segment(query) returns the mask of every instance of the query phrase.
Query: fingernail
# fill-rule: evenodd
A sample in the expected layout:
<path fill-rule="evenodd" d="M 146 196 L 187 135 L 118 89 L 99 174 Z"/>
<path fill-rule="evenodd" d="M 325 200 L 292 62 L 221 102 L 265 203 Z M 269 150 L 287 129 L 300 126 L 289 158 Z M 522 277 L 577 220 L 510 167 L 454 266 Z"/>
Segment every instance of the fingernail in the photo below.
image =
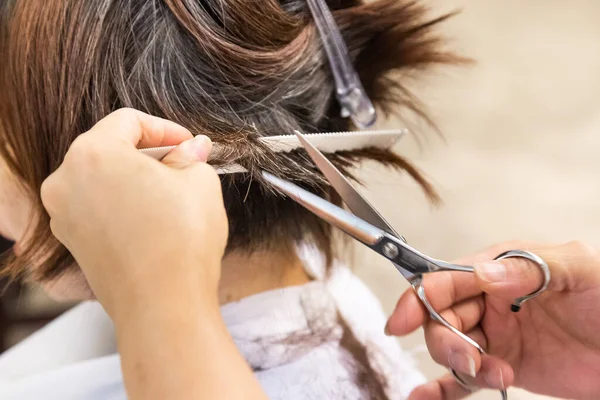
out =
<path fill-rule="evenodd" d="M 387 336 L 392 336 L 391 331 L 390 333 L 390 329 L 387 323 L 384 328 L 384 334 Z"/>
<path fill-rule="evenodd" d="M 506 267 L 502 263 L 496 262 L 484 262 L 486 263 L 476 264 L 475 268 L 479 276 L 484 280 L 488 282 L 500 282 L 505 281 L 507 276 Z"/>
<path fill-rule="evenodd" d="M 504 382 L 502 369 L 498 369 L 497 371 L 490 371 L 486 373 L 484 377 L 486 382 L 490 387 L 500 389 L 504 389 L 506 388 Z"/>
<path fill-rule="evenodd" d="M 449 355 L 448 361 L 451 368 L 458 372 L 465 374 L 473 378 L 477 377 L 476 376 L 476 370 L 475 361 L 469 354 L 455 352 L 451 351 Z"/>
<path fill-rule="evenodd" d="M 207 160 L 211 150 L 211 143 L 212 143 L 208 137 L 203 135 L 198 135 L 193 138 L 191 144 L 195 155 L 198 160 L 203 161 Z"/>

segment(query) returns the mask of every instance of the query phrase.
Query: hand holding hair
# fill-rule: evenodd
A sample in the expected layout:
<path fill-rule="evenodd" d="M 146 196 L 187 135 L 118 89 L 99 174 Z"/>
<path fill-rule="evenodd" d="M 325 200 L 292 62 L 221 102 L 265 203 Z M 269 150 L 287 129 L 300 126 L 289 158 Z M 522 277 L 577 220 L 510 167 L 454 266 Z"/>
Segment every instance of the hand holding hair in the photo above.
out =
<path fill-rule="evenodd" d="M 205 162 L 211 150 L 211 141 L 204 136 L 193 137 L 188 130 L 174 123 L 130 109 L 122 109 L 106 117 L 74 142 L 60 167 L 46 179 L 41 189 L 42 200 L 51 218 L 51 231 L 72 253 L 85 275 L 94 293 L 115 323 L 126 388 L 131 399 L 198 398 L 263 398 L 261 388 L 233 343 L 220 316 L 217 291 L 228 230 L 219 177 Z M 149 147 L 180 144 L 161 163 L 138 152 L 135 147 Z"/>
<path fill-rule="evenodd" d="M 496 389 L 517 386 L 533 392 L 562 398 L 595 399 L 600 397 L 600 279 L 600 253 L 595 249 L 579 242 L 553 246 L 522 242 L 510 242 L 495 246 L 479 254 L 459 260 L 460 264 L 475 265 L 476 274 L 456 273 L 437 273 L 426 277 L 425 288 L 434 308 L 452 324 L 478 342 L 490 354 L 483 357 L 472 347 L 442 326 L 430 320 L 425 310 L 412 290 L 406 291 L 400 299 L 386 326 L 388 334 L 403 336 L 423 325 L 427 344 L 434 361 L 472 377 L 473 386 Z M 514 258 L 492 261 L 498 254 L 514 247 L 530 251 L 544 259 L 550 268 L 552 278 L 546 292 L 525 304 L 519 313 L 510 312 L 511 299 L 528 294 L 539 288 L 543 280 L 542 273 L 536 265 L 524 259 Z M 449 374 L 414 390 L 409 399 L 453 400 L 467 397 L 470 393 L 462 387 Z"/>
<path fill-rule="evenodd" d="M 220 272 L 220 260 L 223 254 L 227 236 L 227 223 L 221 197 L 220 182 L 214 170 L 205 163 L 211 148 L 210 141 L 207 137 L 193 137 L 188 130 L 174 123 L 133 110 L 123 109 L 110 115 L 74 141 L 60 167 L 46 179 L 41 189 L 42 201 L 51 218 L 52 232 L 71 252 L 82 269 L 96 296 L 112 318 L 119 319 L 123 302 L 145 301 L 186 282 L 206 295 L 215 294 Z M 183 143 L 166 157 L 163 164 L 138 153 L 135 148 L 177 144 Z M 207 266 L 204 271 L 198 270 L 196 266 L 202 263 Z M 187 245 L 193 240 L 194 246 Z"/>

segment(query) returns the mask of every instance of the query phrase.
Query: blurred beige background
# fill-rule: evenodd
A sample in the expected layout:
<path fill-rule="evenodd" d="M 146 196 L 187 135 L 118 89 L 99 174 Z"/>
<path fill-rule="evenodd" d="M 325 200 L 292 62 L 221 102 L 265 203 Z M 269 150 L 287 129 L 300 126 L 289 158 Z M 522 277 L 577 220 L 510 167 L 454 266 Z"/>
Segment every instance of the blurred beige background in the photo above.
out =
<path fill-rule="evenodd" d="M 409 179 L 367 165 L 363 173 L 370 185 L 367 195 L 411 244 L 435 257 L 451 259 L 474 252 L 500 241 L 519 238 L 543 241 L 566 241 L 576 238 L 600 245 L 600 62 L 600 2 L 596 0 L 528 0 L 480 1 L 450 0 L 436 5 L 435 12 L 460 8 L 464 11 L 442 27 L 452 40 L 451 47 L 478 61 L 473 67 L 444 69 L 422 81 L 415 91 L 428 107 L 444 134 L 444 141 L 426 128 L 421 149 L 411 137 L 398 146 L 399 152 L 410 158 L 435 182 L 445 204 L 438 209 L 432 208 Z M 368 252 L 357 248 L 357 271 L 381 298 L 387 313 L 391 311 L 400 293 L 407 288 L 407 284 L 389 263 Z M 421 354 L 418 360 L 430 378 L 443 374 L 444 370 L 433 363 L 427 354 Z M 512 390 L 509 397 L 513 400 L 529 400 L 543 398 Z M 408 346 L 423 344 L 421 331 L 402 341 Z M 498 393 L 486 392 L 471 397 L 475 399 L 499 399 Z M 397 126 L 402 122 L 392 121 L 386 125 Z"/>

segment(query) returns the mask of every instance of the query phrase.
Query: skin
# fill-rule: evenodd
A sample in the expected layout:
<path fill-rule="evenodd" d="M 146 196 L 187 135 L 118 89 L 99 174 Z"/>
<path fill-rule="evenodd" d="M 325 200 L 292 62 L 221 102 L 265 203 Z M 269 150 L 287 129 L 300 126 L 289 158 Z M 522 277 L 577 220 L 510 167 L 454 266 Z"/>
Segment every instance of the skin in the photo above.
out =
<path fill-rule="evenodd" d="M 251 295 L 279 288 L 304 284 L 310 281 L 299 259 L 287 253 L 265 252 L 258 252 L 251 255 L 240 253 L 230 253 L 223 257 L 218 299 L 220 304 L 224 304 L 238 300 Z M 9 170 L 4 160 L 0 157 L 0 235 L 16 243 L 13 249 L 18 256 L 20 248 L 27 239 L 27 228 L 29 224 L 31 212 L 31 202 Z M 86 279 L 79 267 L 74 265 L 73 270 L 52 281 L 42 283 L 46 292 L 56 299 L 65 301 L 94 299 L 94 295 L 88 284 Z M 167 165 L 174 162 L 172 156 L 164 159 L 163 163 Z M 35 269 L 38 265 L 32 265 L 30 269 Z"/>
<path fill-rule="evenodd" d="M 219 312 L 218 290 L 222 259 L 227 239 L 227 222 L 218 175 L 205 162 L 210 151 L 210 141 L 203 137 L 193 138 L 184 127 L 132 110 L 121 110 L 108 116 L 74 142 L 61 165 L 43 184 L 41 190 L 42 201 L 51 218 L 52 233 L 73 253 L 93 292 L 115 324 L 125 383 L 129 397 L 133 399 L 197 398 L 267 398 L 229 335 Z M 182 143 L 161 164 L 139 153 L 136 148 Z M 164 365 L 169 365 L 169 372 L 165 373 Z"/>
<path fill-rule="evenodd" d="M 259 288 L 235 292 L 220 290 L 221 261 L 228 233 L 217 174 L 205 164 L 211 143 L 201 139 L 190 140 L 191 135 L 180 126 L 131 110 L 122 110 L 111 115 L 75 142 L 61 167 L 43 184 L 42 199 L 52 219 L 53 232 L 75 256 L 92 291 L 115 322 L 126 387 L 131 398 L 264 398 L 264 394 L 228 334 L 219 313 L 219 302 L 246 295 Z M 388 334 L 405 335 L 424 325 L 428 348 L 437 362 L 475 376 L 474 385 L 497 388 L 515 385 L 535 392 L 562 397 L 592 399 L 600 395 L 600 349 L 598 309 L 600 305 L 600 256 L 595 249 L 577 242 L 556 246 L 514 242 L 500 245 L 458 262 L 476 265 L 476 274 L 446 273 L 431 274 L 425 281 L 428 297 L 445 318 L 479 342 L 492 355 L 484 358 L 446 329 L 430 321 L 412 290 L 404 293 L 386 327 Z M 513 259 L 490 263 L 495 255 L 512 248 L 530 249 L 548 262 L 553 277 L 547 293 L 527 303 L 519 314 L 509 312 L 510 300 L 536 290 L 543 280 L 538 269 L 525 260 Z M 410 399 L 457 399 L 469 395 L 448 376 L 414 390 Z M 8 195 L 0 196 L 3 220 L 0 230 L 9 237 L 18 238 L 26 210 L 12 213 L 5 210 L 18 210 L 18 203 Z M 183 143 L 161 164 L 138 153 L 134 148 Z M 299 280 L 296 261 L 292 261 L 291 281 Z M 265 262 L 264 255 L 256 255 L 257 265 Z M 245 263 L 235 255 L 231 265 Z M 169 374 L 164 374 L 164 365 L 169 365 Z"/>
<path fill-rule="evenodd" d="M 475 386 L 493 388 L 516 386 L 533 392 L 562 398 L 597 399 L 600 395 L 600 253 L 594 248 L 579 242 L 556 245 L 546 245 L 524 242 L 510 242 L 495 246 L 481 253 L 458 261 L 464 264 L 475 265 L 476 274 L 454 273 L 437 273 L 428 275 L 425 280 L 426 293 L 434 308 L 453 325 L 476 340 L 491 355 L 482 358 L 475 349 L 439 324 L 431 321 L 413 291 L 407 291 L 400 299 L 386 326 L 387 334 L 403 336 L 423 325 L 428 348 L 434 360 L 442 365 L 455 368 L 464 374 L 477 376 L 472 381 Z M 493 262 L 495 256 L 509 249 L 522 249 L 532 251 L 547 262 L 551 271 L 551 282 L 547 292 L 527 302 L 519 313 L 512 313 L 509 308 L 512 300 L 537 290 L 543 282 L 542 274 L 536 265 L 527 260 L 514 258 Z M 458 385 L 451 376 L 447 375 L 416 389 L 411 395 L 410 400 L 430 399 L 437 400 L 450 400 L 464 398 L 470 394 Z"/>
<path fill-rule="evenodd" d="M 74 144 L 62 167 L 44 183 L 42 195 L 46 206 L 51 210 L 53 232 L 72 251 L 79 265 L 71 272 L 42 285 L 56 299 L 99 299 L 116 323 L 126 386 L 131 398 L 175 398 L 215 397 L 230 393 L 233 398 L 262 398 L 262 393 L 234 345 L 220 317 L 218 306 L 264 291 L 306 283 L 310 280 L 297 257 L 275 253 L 229 254 L 221 262 L 227 230 L 218 181 L 212 169 L 203 163 L 210 153 L 211 143 L 205 136 L 191 140 L 191 133 L 178 125 L 131 110 L 120 110 L 105 119 Z M 1 158 L 0 160 L 0 234 L 15 242 L 15 254 L 26 240 L 32 207 L 30 201 Z M 147 202 L 150 187 L 155 195 L 157 187 L 164 188 L 167 193 L 190 192 L 190 186 L 199 188 L 186 198 L 188 208 L 208 191 L 211 202 L 200 207 L 211 219 L 202 214 L 195 217 L 202 222 L 190 224 L 190 216 L 182 211 L 181 198 L 168 202 L 169 196 L 156 196 L 154 203 Z M 141 157 L 134 147 L 151 147 L 183 143 L 164 159 L 162 165 L 147 157 Z M 204 255 L 174 251 L 193 237 L 195 249 L 212 249 Z M 105 239 L 93 249 L 81 242 L 71 243 L 72 234 L 76 239 L 93 236 Z M 182 372 L 172 371 L 179 379 L 164 380 L 162 365 L 176 365 Z M 183 226 L 173 226 L 172 209 L 177 209 Z M 149 280 L 149 265 L 161 270 Z M 127 242 L 127 254 L 118 255 L 120 245 Z M 143 266 L 136 271 L 123 267 L 124 263 Z M 136 175 L 121 176 L 123 170 L 136 170 Z M 229 383 L 239 379 L 248 385 L 236 386 Z M 186 315 L 172 316 L 174 309 L 185 311 Z M 115 204 L 109 206 L 106 195 L 109 191 Z M 148 348 L 166 350 L 158 354 L 149 353 Z M 164 186 L 166 182 L 177 182 L 181 187 Z M 123 208 L 123 198 L 135 203 Z M 109 227 L 102 221 L 121 222 Z M 85 184 L 95 181 L 95 191 Z M 178 261 L 185 264 L 180 270 L 175 269 Z M 156 242 L 157 235 L 162 238 L 160 247 Z M 179 233 L 172 235 L 165 226 Z M 159 255 L 158 248 L 169 250 Z M 197 292 L 208 294 L 198 299 Z M 210 279 L 202 274 L 211 271 Z M 139 211 L 148 213 L 141 219 Z M 197 381 L 198 373 L 205 379 Z M 201 265 L 213 266 L 202 270 Z M 108 248 L 114 250 L 112 259 Z M 164 343 L 173 344 L 169 350 Z M 184 291 L 181 283 L 188 283 Z M 146 226 L 138 225 L 144 219 Z M 242 394 L 236 388 L 245 388 Z M 85 249 L 78 251 L 80 243 Z"/>

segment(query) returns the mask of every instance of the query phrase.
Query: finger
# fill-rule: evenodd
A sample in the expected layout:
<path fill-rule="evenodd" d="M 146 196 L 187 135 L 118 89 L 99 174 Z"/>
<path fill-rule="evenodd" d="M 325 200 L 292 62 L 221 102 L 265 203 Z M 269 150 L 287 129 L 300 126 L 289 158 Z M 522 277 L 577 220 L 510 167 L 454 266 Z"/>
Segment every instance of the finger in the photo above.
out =
<path fill-rule="evenodd" d="M 476 342 L 479 346 L 485 350 L 489 349 L 488 348 L 488 343 L 486 334 L 483 331 L 480 325 L 478 325 L 466 333 L 467 336 Z"/>
<path fill-rule="evenodd" d="M 549 267 L 551 277 L 547 291 L 584 290 L 588 287 L 596 285 L 600 278 L 597 272 L 598 261 L 599 257 L 597 249 L 579 241 L 573 241 L 562 245 L 528 249 L 543 259 Z M 501 260 L 482 263 L 476 265 L 476 274 L 481 288 L 488 293 L 502 298 L 509 299 L 526 295 L 539 289 L 544 280 L 542 270 L 535 262 L 519 257 L 514 257 Z"/>
<path fill-rule="evenodd" d="M 426 342 L 431 355 L 434 360 L 445 367 L 453 369 L 459 373 L 463 379 L 471 385 L 483 388 L 493 388 L 500 389 L 512 385 L 514 380 L 514 373 L 510 364 L 500 358 L 490 355 L 477 353 L 478 357 L 473 360 L 476 372 L 474 378 L 472 370 L 467 369 L 472 365 L 467 356 L 472 356 L 474 347 L 444 326 L 432 321 L 426 328 Z M 465 334 L 485 350 L 488 346 L 487 338 L 481 328 L 477 326 Z"/>
<path fill-rule="evenodd" d="M 457 334 L 438 322 L 431 320 L 425 327 L 425 339 L 430 355 L 435 362 L 448 368 L 451 368 L 464 375 L 475 378 L 481 367 L 481 355 L 478 349 Z M 479 343 L 481 336 L 475 341 Z"/>
<path fill-rule="evenodd" d="M 444 310 L 453 304 L 482 293 L 479 282 L 474 274 L 462 273 L 440 272 L 425 276 L 424 285 L 428 298 L 435 310 Z M 411 288 L 402 295 L 397 304 L 385 327 L 386 334 L 402 336 L 412 332 L 428 321 L 429 314 Z M 516 248 L 527 250 L 534 247 L 540 247 L 539 243 L 527 241 L 510 241 L 492 246 L 477 254 L 459 259 L 454 263 L 464 265 L 472 265 L 477 262 L 490 260 L 505 251 Z"/>
<path fill-rule="evenodd" d="M 478 389 L 492 389 L 499 390 L 508 388 L 514 383 L 514 373 L 509 364 L 502 360 L 491 356 L 484 356 L 480 373 L 476 379 L 463 378 L 470 388 L 466 388 L 459 384 L 453 376 L 449 374 L 432 382 L 428 383 L 417 388 L 410 394 L 409 400 L 452 400 L 465 398 Z"/>
<path fill-rule="evenodd" d="M 485 302 L 482 296 L 479 296 L 460 303 L 440 313 L 440 314 L 446 321 L 457 329 L 462 332 L 469 332 L 477 328 L 485 312 Z M 426 336 L 431 329 L 432 341 L 433 345 L 441 343 L 441 336 L 448 334 L 459 337 L 441 324 L 432 322 L 426 325 Z"/>
<path fill-rule="evenodd" d="M 505 389 L 513 385 L 514 381 L 514 372 L 509 363 L 502 359 L 489 355 L 485 355 L 482 359 L 482 365 L 476 380 L 473 382 L 477 387 L 497 389 Z"/>
<path fill-rule="evenodd" d="M 491 295 L 506 299 L 512 299 L 527 295 L 537 290 L 543 284 L 544 278 L 543 273 L 539 266 L 534 262 L 521 257 L 515 257 L 496 261 L 488 261 L 475 265 L 475 271 L 477 278 L 482 290 Z"/>
<path fill-rule="evenodd" d="M 133 109 L 123 108 L 112 113 L 97 123 L 86 135 L 101 135 L 104 141 L 110 138 L 114 138 L 122 140 L 139 148 L 144 148 L 177 145 L 193 137 L 189 130 L 176 123 L 160 118 Z"/>
<path fill-rule="evenodd" d="M 182 143 L 174 149 L 162 159 L 162 163 L 168 166 L 176 168 L 184 168 L 194 163 L 207 161 L 212 148 L 212 143 L 208 137 L 201 135 L 199 135 Z"/>
<path fill-rule="evenodd" d="M 469 331 L 476 327 L 482 319 L 485 312 L 485 301 L 483 296 L 477 296 L 457 304 L 454 306 L 441 312 L 440 315 L 460 331 L 465 332 Z"/>
<path fill-rule="evenodd" d="M 452 375 L 448 374 L 443 377 L 416 388 L 409 396 L 408 400 L 456 400 L 465 398 L 473 393 L 473 391 L 465 389 L 456 381 Z"/>
<path fill-rule="evenodd" d="M 219 201 L 221 203 L 223 203 L 221 182 L 220 178 L 215 169 L 206 163 L 193 163 L 184 171 L 188 178 L 187 179 L 194 184 L 201 183 L 203 193 L 210 193 L 212 199 Z"/>
<path fill-rule="evenodd" d="M 483 355 L 481 367 L 477 374 L 476 378 L 465 376 L 460 374 L 458 375 L 462 382 L 466 384 L 470 388 L 493 389 L 505 389 L 511 386 L 514 381 L 514 373 L 511 366 L 505 361 L 496 357 L 488 355 Z"/>
<path fill-rule="evenodd" d="M 475 296 L 482 293 L 481 289 L 478 285 L 474 274 L 461 272 L 438 272 L 427 275 L 424 279 L 424 286 L 427 297 L 432 306 L 436 310 L 444 310 L 457 303 Z M 429 314 L 422 304 L 420 300 L 413 290 L 409 288 L 401 297 L 387 323 L 385 330 L 388 335 L 405 335 L 415 330 L 426 322 L 429 318 Z"/>
<path fill-rule="evenodd" d="M 478 389 L 495 389 L 497 390 L 509 388 L 514 382 L 514 373 L 509 364 L 502 360 L 491 356 L 484 356 L 480 373 L 476 379 L 470 379 L 466 380 L 470 389 L 465 388 L 457 382 L 455 378 L 450 374 L 431 382 L 417 388 L 410 394 L 409 400 L 453 400 L 465 398 Z"/>
<path fill-rule="evenodd" d="M 555 291 L 559 292 L 567 290 L 572 291 L 585 291 L 591 288 L 596 288 L 600 281 L 599 267 L 600 254 L 597 248 L 581 241 L 572 241 L 561 245 L 531 250 L 544 260 L 548 264 L 551 275 L 551 279 L 548 288 L 549 291 Z"/>
<path fill-rule="evenodd" d="M 58 210 L 64 209 L 65 202 L 68 197 L 67 192 L 67 188 L 60 176 L 62 173 L 62 168 L 59 167 L 56 171 L 46 178 L 42 183 L 40 189 L 40 197 L 43 206 L 51 218 L 55 216 Z"/>
<path fill-rule="evenodd" d="M 53 236 L 60 242 L 67 247 L 69 243 L 67 241 L 67 235 L 63 235 L 63 231 L 56 218 L 51 218 L 49 222 L 49 224 L 50 230 Z"/>

